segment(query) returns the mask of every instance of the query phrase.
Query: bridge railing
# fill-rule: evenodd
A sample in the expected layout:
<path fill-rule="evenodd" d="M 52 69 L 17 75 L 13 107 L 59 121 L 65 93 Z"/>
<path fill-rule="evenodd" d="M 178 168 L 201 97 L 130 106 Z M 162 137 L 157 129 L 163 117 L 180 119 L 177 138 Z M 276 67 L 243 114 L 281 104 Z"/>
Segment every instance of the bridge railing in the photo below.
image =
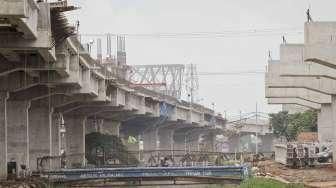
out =
<path fill-rule="evenodd" d="M 240 181 L 249 177 L 250 174 L 248 166 L 243 165 L 241 166 L 228 166 L 206 167 L 150 167 L 140 168 L 136 167 L 128 168 L 111 168 L 89 169 L 71 169 L 55 171 L 51 171 L 43 172 L 39 173 L 40 176 L 48 179 L 55 182 L 80 181 L 86 180 L 109 179 L 125 179 L 139 178 L 143 180 L 147 178 L 151 179 L 156 178 L 158 179 L 163 178 L 191 177 L 198 178 L 210 178 L 238 180 Z"/>

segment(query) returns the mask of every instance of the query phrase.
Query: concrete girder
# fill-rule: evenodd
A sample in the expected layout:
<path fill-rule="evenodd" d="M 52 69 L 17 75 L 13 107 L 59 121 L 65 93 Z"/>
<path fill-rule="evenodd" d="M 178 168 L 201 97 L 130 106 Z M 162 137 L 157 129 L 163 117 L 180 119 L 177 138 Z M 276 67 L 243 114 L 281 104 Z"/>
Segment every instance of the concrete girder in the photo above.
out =
<path fill-rule="evenodd" d="M 97 117 L 106 119 L 110 119 L 116 121 L 124 121 L 130 118 L 131 118 L 136 115 L 136 111 L 124 110 L 114 111 L 116 110 L 101 110 L 97 112 L 95 112 L 90 114 L 90 117 Z"/>
<path fill-rule="evenodd" d="M 48 96 L 57 95 L 62 95 L 62 94 L 71 96 L 77 93 L 76 90 L 76 89 L 69 87 L 53 87 L 43 86 L 37 85 L 39 86 L 32 87 L 26 90 L 21 91 L 17 92 L 10 93 L 10 100 L 36 100 L 48 97 Z"/>
<path fill-rule="evenodd" d="M 36 77 L 32 77 L 26 74 L 20 72 L 17 72 L 10 74 L 1 78 L 0 79 L 0 89 L 4 91 L 12 92 L 16 92 L 30 88 L 38 85 L 39 83 L 38 79 Z"/>
<path fill-rule="evenodd" d="M 72 96 L 77 95 L 79 99 L 83 98 L 86 100 L 84 96 L 85 95 L 89 96 L 87 98 L 91 97 L 90 101 L 91 100 L 99 102 L 100 101 L 105 102 L 110 100 L 110 97 L 107 97 L 106 94 L 105 81 L 98 81 L 97 96 L 92 94 L 97 92 L 91 92 L 88 90 L 83 91 L 83 90 L 70 84 L 57 84 L 50 82 L 49 78 L 44 77 L 50 77 L 48 73 L 44 74 L 39 78 L 33 78 L 24 74 L 20 73 L 14 73 L 7 76 L 2 79 L 0 79 L 0 83 L 2 83 L 3 89 L 11 92 L 11 97 L 20 99 L 26 97 L 30 100 L 35 100 L 39 98 L 43 98 L 47 96 L 61 94 Z"/>
<path fill-rule="evenodd" d="M 309 101 L 310 102 L 321 104 L 331 104 L 331 95 L 327 95 L 322 93 L 310 90 L 303 88 L 266 88 L 265 98 L 298 98 Z"/>
<path fill-rule="evenodd" d="M 69 115 L 80 115 L 85 116 L 88 118 L 93 117 L 103 119 L 112 119 L 118 121 L 123 121 L 133 116 L 136 116 L 141 115 L 135 110 L 129 110 L 122 106 L 116 106 L 112 104 L 108 103 L 97 102 L 91 101 L 84 102 L 79 100 L 77 103 L 72 103 L 56 109 L 56 111 L 61 112 L 64 114 Z"/>
<path fill-rule="evenodd" d="M 336 69 L 336 54 L 334 53 L 336 50 L 336 22 L 310 22 L 305 24 L 305 50 L 304 57 L 305 61 L 309 61 L 323 65 L 332 68 Z"/>
<path fill-rule="evenodd" d="M 144 116 L 140 116 L 136 115 L 131 118 L 124 119 L 124 121 L 122 121 L 122 124 L 120 130 L 124 135 L 131 135 L 135 136 L 143 134 L 145 131 L 155 127 L 160 123 L 160 119 L 156 117 Z"/>
<path fill-rule="evenodd" d="M 77 106 L 74 108 L 68 109 L 63 112 L 65 114 L 77 114 L 89 116 L 94 115 L 92 116 L 99 114 L 99 112 L 107 112 L 105 111 L 112 112 L 117 112 L 122 110 L 123 112 L 123 109 L 119 109 L 121 108 L 115 106 L 101 105 L 88 104 L 85 104 Z"/>
<path fill-rule="evenodd" d="M 109 135 L 113 135 L 119 137 L 119 131 L 121 124 L 121 122 L 108 119 L 91 118 L 87 118 L 86 130 L 86 134 L 88 134 L 94 132 L 98 132 L 102 134 Z"/>
<path fill-rule="evenodd" d="M 306 62 L 306 63 L 293 64 L 287 63 L 289 64 L 279 63 L 269 63 L 268 68 L 273 71 L 277 71 L 277 74 L 282 77 L 313 77 L 317 78 L 322 77 L 336 80 L 336 70 L 330 68 L 322 65 L 310 62 Z"/>
<path fill-rule="evenodd" d="M 106 91 L 108 94 L 110 100 L 111 100 L 110 104 L 116 106 L 124 106 L 124 108 L 128 110 L 135 111 L 139 114 L 149 114 L 155 116 L 160 116 L 159 103 L 158 101 L 150 100 L 149 99 L 149 98 L 135 92 L 131 90 L 122 89 L 117 86 L 108 85 Z"/>
<path fill-rule="evenodd" d="M 191 124 L 196 124 L 203 125 L 203 126 L 211 124 L 211 117 L 210 119 L 206 119 L 205 117 L 205 113 L 198 110 L 190 107 L 186 108 L 183 106 L 176 106 L 175 110 L 175 114 L 172 117 L 173 120 L 181 120 Z M 212 116 L 214 116 L 213 114 Z"/>
<path fill-rule="evenodd" d="M 39 59 L 39 56 L 35 55 L 31 55 L 26 53 L 21 55 L 21 62 L 10 62 L 1 70 L 0 77 L 17 71 L 26 72 L 38 71 L 41 72 L 48 72 L 48 74 L 44 74 L 43 80 L 57 84 L 68 83 L 80 85 L 85 85 L 82 87 L 92 89 L 98 94 L 97 87 L 102 87 L 98 85 L 104 86 L 105 82 L 105 76 L 99 73 L 95 70 L 91 70 L 90 64 L 85 60 L 77 55 L 57 55 L 58 58 L 56 62 L 52 64 L 43 60 Z M 90 88 L 90 84 L 92 84 L 93 88 Z M 87 76 L 82 77 L 83 73 Z M 94 82 L 99 82 L 98 84 Z M 24 62 L 24 64 L 21 63 Z M 57 72 L 57 74 L 54 73 Z"/>
<path fill-rule="evenodd" d="M 49 3 L 39 3 L 38 8 L 32 9 L 32 5 L 36 4 L 32 0 L 28 0 L 10 1 L 2 0 L 0 5 L 5 5 L 0 11 L 0 17 L 8 19 L 14 26 L 16 23 L 18 31 L 10 35 L 0 35 L 0 48 L 8 50 L 17 51 L 29 51 L 33 50 L 39 53 L 46 61 L 51 62 L 56 62 L 55 49 L 52 45 L 50 15 Z M 7 10 L 5 10 L 7 6 L 13 6 L 12 14 L 12 17 Z M 16 35 L 23 31 L 25 35 L 21 38 Z M 22 7 L 18 9 L 14 8 L 15 6 Z M 32 2 L 34 3 L 26 3 L 26 1 Z M 39 17 L 43 17 L 45 19 L 39 19 Z M 31 11 L 25 11 L 31 9 Z M 16 12 L 13 10 L 17 10 Z"/>
<path fill-rule="evenodd" d="M 329 95 L 335 95 L 336 93 L 336 81 L 326 78 L 320 77 L 322 78 L 306 77 L 298 77 L 294 78 L 288 77 L 280 77 L 276 75 L 275 76 L 269 73 L 266 73 L 265 83 L 266 87 L 273 88 L 305 88 L 310 90 L 315 91 Z"/>
<path fill-rule="evenodd" d="M 63 58 L 58 57 L 58 58 L 57 62 L 53 63 L 49 63 L 39 57 L 39 55 L 33 53 L 27 52 L 19 53 L 18 51 L 17 55 L 18 57 L 18 61 L 7 61 L 5 65 L 4 62 L 1 66 L 0 72 L 0 76 L 4 76 L 11 73 L 16 72 L 42 72 L 40 71 L 47 72 L 47 71 L 51 72 L 56 71 L 59 75 L 59 77 L 64 77 L 69 76 L 70 72 L 69 74 L 68 61 Z M 0 53 L 4 52 L 0 48 Z"/>
<path fill-rule="evenodd" d="M 53 109 L 62 107 L 63 106 L 74 103 L 76 102 L 76 98 L 75 100 L 74 97 L 69 96 L 62 94 L 56 94 L 51 96 L 47 96 L 44 98 L 40 98 L 36 100 L 33 100 L 32 103 L 36 103 L 41 105 L 39 106 L 49 106 L 53 108 Z"/>
<path fill-rule="evenodd" d="M 36 39 L 37 37 L 37 30 L 38 14 L 39 8 L 37 4 L 34 0 L 27 0 L 11 1 L 1 0 L 0 3 L 1 4 L 0 11 L 0 17 L 2 18 L 6 18 L 8 19 L 11 26 L 12 27 L 17 26 L 17 30 L 23 33 L 25 38 L 30 39 Z"/>
<path fill-rule="evenodd" d="M 6 90 L 14 90 L 14 91 L 38 85 L 66 85 L 70 86 L 69 82 L 62 83 L 63 79 L 59 75 L 55 73 L 54 69 L 40 69 L 35 67 L 31 69 L 25 67 L 10 69 L 3 74 L 10 74 L 1 81 L 5 83 L 1 85 L 7 86 Z M 94 100 L 110 100 L 106 95 L 106 86 L 105 80 L 96 78 L 98 77 L 91 76 L 90 71 L 86 71 L 89 73 L 85 79 L 84 84 L 82 89 L 79 89 L 78 93 L 86 93 L 99 96 Z M 24 73 L 16 72 L 17 71 L 28 72 L 33 70 L 35 71 L 39 70 L 41 72 L 37 76 L 32 78 L 28 76 Z M 13 84 L 9 84 L 8 79 L 15 79 L 18 81 Z M 78 81 L 72 83 L 80 86 L 81 80 L 76 80 Z"/>
<path fill-rule="evenodd" d="M 184 128 L 174 132 L 174 140 L 179 141 L 185 142 L 185 148 L 189 151 L 196 151 L 200 150 L 200 136 L 205 137 L 205 140 L 202 141 L 204 145 L 204 149 L 206 148 L 207 151 L 214 151 L 214 144 L 216 136 L 216 135 L 221 134 L 218 130 L 215 129 L 210 127 L 195 127 L 191 128 Z"/>
<path fill-rule="evenodd" d="M 60 84 L 56 82 L 54 82 L 55 74 L 52 73 L 54 72 L 47 73 L 49 72 L 41 72 L 36 76 L 37 75 L 32 76 L 30 73 L 30 76 L 27 72 L 21 71 L 23 72 L 14 72 L 0 78 L 0 80 L 1 90 L 5 90 L 11 92 L 18 92 L 24 90 L 26 90 L 35 86 L 48 86 L 52 87 L 55 86 L 60 87 L 61 85 L 65 87 L 73 87 L 74 89 L 79 87 L 75 85 L 64 83 L 66 84 Z"/>
<path fill-rule="evenodd" d="M 268 98 L 268 104 L 293 104 L 302 106 L 307 107 L 311 109 L 320 110 L 321 108 L 321 104 L 319 104 L 307 101 L 302 99 L 296 98 Z"/>

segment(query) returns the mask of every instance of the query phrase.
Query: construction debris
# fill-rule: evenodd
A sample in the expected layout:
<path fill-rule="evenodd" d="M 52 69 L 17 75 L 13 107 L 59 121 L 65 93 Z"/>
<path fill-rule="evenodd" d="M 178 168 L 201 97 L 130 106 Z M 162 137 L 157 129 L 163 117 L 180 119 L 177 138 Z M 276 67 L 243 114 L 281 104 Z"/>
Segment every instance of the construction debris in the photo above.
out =
<path fill-rule="evenodd" d="M 260 161 L 257 166 L 255 170 L 255 174 L 262 176 L 280 178 L 292 183 L 301 183 L 324 182 L 331 182 L 336 180 L 336 170 L 332 168 L 323 168 L 319 167 L 313 168 L 304 168 L 298 169 L 288 168 L 285 166 L 281 164 L 274 161 L 268 160 L 266 161 Z"/>
<path fill-rule="evenodd" d="M 290 142 L 286 144 L 279 144 L 275 145 L 275 161 L 292 168 L 301 167 L 311 167 L 321 165 L 328 165 L 332 163 L 332 157 L 331 144 L 325 143 L 327 144 L 322 144 L 314 142 Z"/>

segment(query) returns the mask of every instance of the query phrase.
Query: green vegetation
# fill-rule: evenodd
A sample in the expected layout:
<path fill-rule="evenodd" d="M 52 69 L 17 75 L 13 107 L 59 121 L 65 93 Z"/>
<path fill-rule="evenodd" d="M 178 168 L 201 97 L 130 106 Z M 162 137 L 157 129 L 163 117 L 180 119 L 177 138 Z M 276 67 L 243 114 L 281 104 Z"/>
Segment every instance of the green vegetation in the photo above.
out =
<path fill-rule="evenodd" d="M 89 164 L 92 164 L 98 166 L 106 165 L 108 163 L 113 163 L 119 165 L 135 165 L 140 162 L 131 154 L 127 150 L 126 146 L 124 146 L 120 138 L 116 136 L 111 135 L 107 135 L 99 133 L 91 133 L 86 135 L 85 139 L 86 143 L 86 158 Z"/>
<path fill-rule="evenodd" d="M 316 132 L 317 130 L 317 115 L 316 111 L 312 111 L 310 110 L 302 113 L 288 114 L 289 113 L 284 111 L 274 114 L 270 114 L 270 125 L 273 130 L 274 134 L 280 137 L 281 136 L 285 137 L 288 141 L 295 140 L 298 134 L 302 132 Z"/>
<path fill-rule="evenodd" d="M 270 179 L 264 178 L 252 178 L 244 182 L 240 185 L 240 188 L 304 188 L 304 186 L 300 184 L 288 184 L 282 183 L 278 181 Z"/>
<path fill-rule="evenodd" d="M 213 185 L 207 187 L 209 188 L 304 188 L 304 185 L 300 184 L 288 184 L 282 183 L 278 181 L 270 179 L 264 178 L 252 178 L 243 182 L 240 186 L 236 186 L 232 185 L 233 186 L 227 185 Z"/>

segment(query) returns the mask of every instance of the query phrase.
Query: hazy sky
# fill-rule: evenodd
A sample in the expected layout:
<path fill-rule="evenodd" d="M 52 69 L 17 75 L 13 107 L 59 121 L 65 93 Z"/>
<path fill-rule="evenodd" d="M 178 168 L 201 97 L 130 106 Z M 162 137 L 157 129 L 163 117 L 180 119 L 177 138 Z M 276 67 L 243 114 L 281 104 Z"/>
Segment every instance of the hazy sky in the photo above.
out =
<path fill-rule="evenodd" d="M 272 28 L 286 30 L 293 28 L 303 30 L 303 25 L 306 18 L 305 12 L 310 4 L 313 19 L 321 21 L 336 21 L 335 9 L 336 1 L 332 0 L 70 0 L 70 2 L 81 7 L 81 9 L 70 14 L 71 21 L 80 20 L 80 33 L 132 33 L 136 34 L 165 33 L 223 32 L 228 31 L 237 31 L 251 29 L 259 30 Z M 127 64 L 131 65 L 142 64 L 186 64 L 191 63 L 196 64 L 199 72 L 230 72 L 260 70 L 264 70 L 267 63 L 267 51 L 271 49 L 273 60 L 278 58 L 281 33 L 275 35 L 245 36 L 220 37 L 188 38 L 179 37 L 173 38 L 156 38 L 130 37 L 126 39 Z M 223 113 L 225 110 L 231 115 L 239 114 L 239 110 L 246 112 L 254 111 L 257 101 L 259 110 L 265 112 L 272 112 L 280 110 L 280 106 L 267 105 L 264 95 L 264 74 L 248 75 L 199 76 L 200 88 L 198 98 L 205 98 L 200 103 L 210 107 L 214 101 L 216 110 Z M 286 36 L 288 43 L 303 43 L 303 33 L 292 32 Z"/>

